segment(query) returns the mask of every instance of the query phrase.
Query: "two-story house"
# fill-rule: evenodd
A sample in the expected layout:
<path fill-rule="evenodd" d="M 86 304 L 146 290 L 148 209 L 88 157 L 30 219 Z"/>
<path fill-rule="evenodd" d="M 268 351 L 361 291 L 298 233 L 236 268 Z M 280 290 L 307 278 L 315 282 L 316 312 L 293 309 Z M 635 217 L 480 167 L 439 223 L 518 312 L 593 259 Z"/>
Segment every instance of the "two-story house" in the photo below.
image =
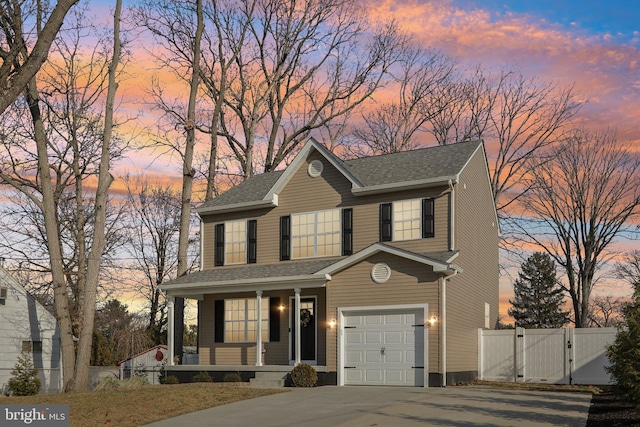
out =
<path fill-rule="evenodd" d="M 314 140 L 310 140 L 285 170 L 254 176 L 196 209 L 201 218 L 201 270 L 162 285 L 169 297 L 197 298 L 199 309 L 199 366 L 169 366 L 169 371 L 241 371 L 250 376 L 259 371 L 285 369 L 301 362 L 315 365 L 323 384 L 351 385 L 355 384 L 435 386 L 475 380 L 477 373 L 477 328 L 493 328 L 498 318 L 498 251 L 499 229 L 489 178 L 485 151 L 482 142 L 468 142 L 343 161 Z"/>

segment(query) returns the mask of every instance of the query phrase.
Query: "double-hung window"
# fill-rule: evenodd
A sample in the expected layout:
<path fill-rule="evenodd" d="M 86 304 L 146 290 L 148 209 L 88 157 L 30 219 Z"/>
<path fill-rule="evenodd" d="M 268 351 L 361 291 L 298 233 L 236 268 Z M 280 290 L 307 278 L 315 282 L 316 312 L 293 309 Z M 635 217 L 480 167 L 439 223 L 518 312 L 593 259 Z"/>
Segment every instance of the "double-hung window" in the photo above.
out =
<path fill-rule="evenodd" d="M 7 293 L 8 289 L 5 287 L 0 287 L 0 305 L 6 305 Z"/>
<path fill-rule="evenodd" d="M 423 238 L 430 238 L 435 236 L 435 199 L 429 198 L 427 199 L 417 199 L 397 201 L 390 203 L 385 203 L 380 205 L 380 241 L 398 241 L 411 240 Z"/>
<path fill-rule="evenodd" d="M 239 299 L 228 299 L 224 300 L 224 342 L 255 342 L 257 338 L 258 320 L 257 300 L 254 298 L 241 298 Z M 270 309 L 269 298 L 262 298 L 261 307 L 262 341 L 265 342 L 269 341 L 269 313 Z"/>
<path fill-rule="evenodd" d="M 257 220 L 237 220 L 216 224 L 215 229 L 215 266 L 231 265 L 235 264 L 256 263 L 257 257 Z"/>
<path fill-rule="evenodd" d="M 291 246 L 293 259 L 341 255 L 341 226 L 340 209 L 311 212 L 291 215 Z"/>
<path fill-rule="evenodd" d="M 224 242 L 225 265 L 246 263 L 246 255 L 247 251 L 246 246 L 247 238 L 246 221 L 242 220 L 243 221 L 230 221 L 225 223 L 225 244 Z"/>

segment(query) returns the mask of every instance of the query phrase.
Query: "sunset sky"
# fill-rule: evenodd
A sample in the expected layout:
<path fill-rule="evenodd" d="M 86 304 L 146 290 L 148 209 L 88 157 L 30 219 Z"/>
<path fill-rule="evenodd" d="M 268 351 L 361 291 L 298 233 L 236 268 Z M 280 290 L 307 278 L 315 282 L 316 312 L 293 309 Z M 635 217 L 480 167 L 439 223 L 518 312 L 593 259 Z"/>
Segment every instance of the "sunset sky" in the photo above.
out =
<path fill-rule="evenodd" d="M 411 33 L 415 42 L 438 49 L 468 65 L 481 64 L 486 67 L 517 66 L 527 75 L 563 85 L 575 85 L 585 105 L 575 120 L 577 124 L 593 129 L 616 128 L 620 140 L 631 144 L 640 152 L 640 3 L 628 0 L 591 1 L 587 0 L 537 0 L 533 1 L 461 0 L 426 1 L 422 0 L 358 0 L 364 5 L 371 18 L 380 19 L 395 17 L 403 29 Z M 139 42 L 134 41 L 131 47 L 135 53 L 127 69 L 128 80 L 122 82 L 119 92 L 123 107 L 140 113 L 143 120 L 153 115 L 141 102 L 141 86 L 149 81 L 151 69 Z M 146 166 L 148 174 L 180 177 L 180 170 L 170 165 L 171 160 L 156 160 L 150 165 L 151 153 L 134 155 L 119 166 L 130 171 Z M 92 0 L 90 4 L 92 11 L 103 18 L 113 6 L 112 2 Z M 503 279 L 501 291 L 501 312 L 506 314 L 507 300 L 513 295 L 509 279 Z"/>

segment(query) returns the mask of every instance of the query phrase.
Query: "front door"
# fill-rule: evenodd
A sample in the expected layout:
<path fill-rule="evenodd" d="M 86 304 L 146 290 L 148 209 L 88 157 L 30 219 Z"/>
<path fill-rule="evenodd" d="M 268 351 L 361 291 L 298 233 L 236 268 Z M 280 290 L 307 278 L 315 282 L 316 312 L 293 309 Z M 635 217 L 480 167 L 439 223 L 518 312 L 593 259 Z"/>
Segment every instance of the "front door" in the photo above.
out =
<path fill-rule="evenodd" d="M 291 318 L 290 322 L 291 328 L 291 360 L 295 360 L 295 350 L 296 346 L 295 335 L 295 327 L 300 327 L 301 353 L 301 361 L 308 363 L 316 363 L 316 299 L 312 297 L 310 298 L 301 298 L 300 303 L 300 312 L 299 321 L 296 317 L 295 309 L 291 310 Z M 295 307 L 293 299 L 290 306 Z"/>

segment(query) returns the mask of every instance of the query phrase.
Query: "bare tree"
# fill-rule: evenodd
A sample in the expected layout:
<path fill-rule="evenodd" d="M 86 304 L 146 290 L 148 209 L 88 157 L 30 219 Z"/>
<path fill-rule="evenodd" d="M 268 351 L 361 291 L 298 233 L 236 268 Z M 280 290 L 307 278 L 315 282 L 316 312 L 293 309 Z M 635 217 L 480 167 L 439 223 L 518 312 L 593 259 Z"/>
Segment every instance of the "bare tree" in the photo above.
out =
<path fill-rule="evenodd" d="M 623 261 L 616 264 L 616 270 L 618 278 L 624 280 L 634 288 L 634 298 L 640 297 L 640 250 L 635 250 L 624 255 Z"/>
<path fill-rule="evenodd" d="M 36 1 L 3 0 L 0 21 L 0 57 L 3 61 L 0 65 L 0 115 L 4 112 L 19 96 L 33 78 L 46 60 L 49 50 L 61 27 L 67 13 L 79 0 L 58 0 L 50 12 L 45 9 L 46 2 Z"/>
<path fill-rule="evenodd" d="M 624 323 L 623 310 L 626 303 L 624 299 L 620 298 L 615 298 L 611 295 L 604 296 L 596 296 L 592 301 L 589 315 L 588 315 L 590 327 L 616 327 Z"/>
<path fill-rule="evenodd" d="M 444 92 L 450 90 L 454 83 L 455 62 L 450 58 L 431 50 L 413 47 L 403 52 L 397 64 L 398 72 L 391 72 L 394 82 L 397 87 L 398 98 L 377 103 L 375 110 L 362 114 L 363 125 L 354 129 L 351 135 L 356 139 L 352 150 L 358 156 L 370 154 L 385 154 L 414 149 L 423 143 L 416 136 L 427 131 L 425 125 L 446 109 L 451 112 L 449 104 L 457 100 L 449 96 L 442 96 Z"/>
<path fill-rule="evenodd" d="M 2 135 L 2 167 L 0 171 L 1 182 L 23 194 L 42 212 L 44 226 L 42 239 L 46 242 L 54 297 L 54 312 L 60 328 L 60 334 L 65 391 L 86 389 L 92 341 L 97 289 L 102 258 L 106 246 L 107 210 L 107 196 L 109 187 L 113 179 L 109 171 L 113 154 L 112 145 L 113 107 L 120 54 L 119 27 L 121 2 L 117 0 L 114 16 L 113 46 L 105 59 L 108 65 L 104 72 L 96 71 L 96 80 L 82 80 L 89 87 L 99 87 L 91 97 L 95 102 L 100 96 L 105 95 L 104 118 L 98 129 L 100 143 L 88 142 L 95 150 L 91 156 L 84 151 L 87 136 L 74 131 L 79 129 L 73 119 L 65 121 L 72 126 L 64 128 L 64 134 L 48 126 L 53 103 L 45 102 L 36 77 L 29 81 L 24 96 L 31 121 L 29 131 L 22 134 Z M 72 313 L 64 262 L 64 246 L 61 228 L 64 224 L 60 216 L 62 206 L 69 206 L 74 212 L 75 225 L 71 231 L 76 239 L 78 263 L 74 272 L 77 291 L 77 313 Z M 64 98 L 72 105 L 65 114 L 83 116 L 74 108 L 93 91 L 83 91 L 79 82 L 65 79 L 68 91 L 54 93 Z M 89 199 L 93 205 L 91 209 L 92 220 L 89 228 L 85 208 L 87 197 L 86 179 L 92 176 L 97 183 L 95 194 Z M 74 75 L 71 71 L 67 74 L 59 74 L 60 79 Z M 22 39 L 23 55 L 26 55 L 26 41 Z M 24 159 L 19 156 L 25 153 L 32 153 Z M 106 90 L 99 82 L 106 82 Z M 85 244 L 90 240 L 91 246 Z"/>
<path fill-rule="evenodd" d="M 147 321 L 146 329 L 155 342 L 159 342 L 161 330 L 166 322 L 166 302 L 158 286 L 176 275 L 177 267 L 177 254 L 180 213 L 181 205 L 179 192 L 168 186 L 154 185 L 150 184 L 146 178 L 135 179 L 128 177 L 126 181 L 127 189 L 127 205 L 128 209 L 127 222 L 130 228 L 129 239 L 126 246 L 134 261 L 133 270 L 142 273 L 144 285 L 136 287 L 136 292 L 143 298 L 147 305 L 147 310 L 145 314 Z"/>
<path fill-rule="evenodd" d="M 315 130 L 351 111 L 372 95 L 388 76 L 390 67 L 397 61 L 400 49 L 406 42 L 406 38 L 399 32 L 394 22 L 373 27 L 369 34 L 370 24 L 363 19 L 364 14 L 351 2 L 344 0 L 309 0 L 298 2 L 271 0 L 258 1 L 252 16 L 241 16 L 250 24 L 248 40 L 236 60 L 235 82 L 227 88 L 224 113 L 221 122 L 221 132 L 233 152 L 245 178 L 252 176 L 255 170 L 267 172 L 274 170 Z"/>
<path fill-rule="evenodd" d="M 581 107 L 573 87 L 564 87 L 536 78 L 528 78 L 514 68 L 503 68 L 497 74 L 486 71 L 483 67 L 478 66 L 456 85 L 444 86 L 437 95 L 438 99 L 455 99 L 434 112 L 434 117 L 430 119 L 431 131 L 440 145 L 472 139 L 484 139 L 487 151 L 492 186 L 498 212 L 501 217 L 506 216 L 507 209 L 527 191 L 522 178 L 528 173 L 528 162 L 537 153 L 563 139 L 566 127 Z"/>
<path fill-rule="evenodd" d="M 607 259 L 612 241 L 623 232 L 634 232 L 629 222 L 638 216 L 640 201 L 640 159 L 617 141 L 615 133 L 610 131 L 598 132 L 576 130 L 563 144 L 554 146 L 547 156 L 529 159 L 528 172 L 525 183 L 531 190 L 522 200 L 522 214 L 514 223 L 521 238 L 542 248 L 564 269 L 566 281 L 563 285 L 571 299 L 576 328 L 587 326 L 595 275 L 599 264 Z"/>

